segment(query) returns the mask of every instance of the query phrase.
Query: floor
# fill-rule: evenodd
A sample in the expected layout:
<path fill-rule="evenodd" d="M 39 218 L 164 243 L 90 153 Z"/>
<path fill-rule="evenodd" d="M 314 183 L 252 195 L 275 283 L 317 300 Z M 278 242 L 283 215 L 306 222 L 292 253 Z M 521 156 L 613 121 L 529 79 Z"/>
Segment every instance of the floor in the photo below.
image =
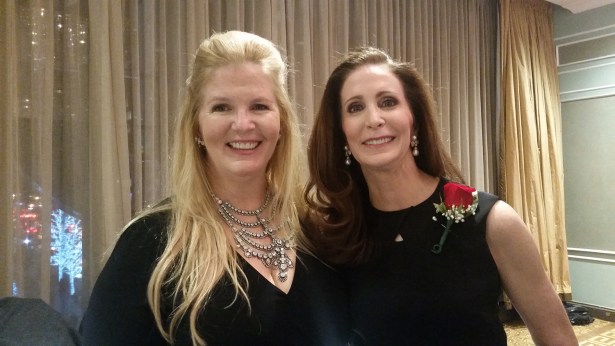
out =
<path fill-rule="evenodd" d="M 599 319 L 595 319 L 591 324 L 583 326 L 572 326 L 577 336 L 580 346 L 615 346 L 615 322 L 611 322 Z M 505 324 L 505 328 L 508 338 L 508 346 L 532 346 L 534 345 L 527 329 L 522 323 L 516 322 L 513 322 Z"/>

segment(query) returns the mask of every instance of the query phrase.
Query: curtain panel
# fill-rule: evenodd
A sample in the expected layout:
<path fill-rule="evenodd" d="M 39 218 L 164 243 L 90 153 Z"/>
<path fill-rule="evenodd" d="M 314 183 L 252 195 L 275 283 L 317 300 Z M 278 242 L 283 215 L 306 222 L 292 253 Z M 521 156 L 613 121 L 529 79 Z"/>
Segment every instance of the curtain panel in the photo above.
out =
<path fill-rule="evenodd" d="M 569 300 L 571 295 L 564 213 L 564 196 L 561 133 L 561 116 L 555 52 L 552 29 L 551 6 L 542 0 L 501 0 L 500 18 L 501 22 L 501 107 L 500 188 L 501 196 L 521 215 L 531 232 L 542 256 L 543 264 L 556 290 L 564 299 Z"/>
<path fill-rule="evenodd" d="M 0 83 L 1 87 L 0 158 L 0 294 L 44 299 L 76 326 L 93 284 L 123 226 L 140 210 L 167 196 L 171 132 L 192 57 L 199 43 L 212 33 L 235 29 L 254 32 L 275 42 L 286 55 L 290 67 L 289 90 L 302 123 L 306 141 L 328 76 L 343 54 L 355 46 L 372 45 L 388 51 L 393 57 L 414 63 L 432 87 L 438 104 L 442 136 L 469 183 L 480 189 L 495 192 L 497 5 L 496 0 L 213 0 L 149 1 L 127 0 L 0 0 Z"/>

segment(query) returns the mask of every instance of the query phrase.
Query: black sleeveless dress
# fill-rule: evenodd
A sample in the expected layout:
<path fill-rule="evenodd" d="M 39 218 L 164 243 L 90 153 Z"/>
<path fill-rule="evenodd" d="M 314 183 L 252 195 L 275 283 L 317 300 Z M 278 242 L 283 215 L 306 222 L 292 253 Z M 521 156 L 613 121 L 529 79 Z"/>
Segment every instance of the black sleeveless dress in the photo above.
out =
<path fill-rule="evenodd" d="M 419 205 L 398 211 L 384 212 L 371 208 L 368 214 L 370 229 L 377 231 L 374 235 L 382 245 L 379 254 L 370 262 L 346 271 L 355 345 L 506 345 L 506 334 L 498 316 L 498 303 L 501 292 L 501 284 L 499 275 L 485 239 L 486 218 L 497 197 L 486 193 L 479 192 L 479 205 L 476 215 L 467 217 L 465 222 L 453 225 L 441 253 L 436 254 L 431 251 L 433 245 L 438 243 L 444 229 L 440 218 L 438 223 L 432 219 L 436 214 L 434 203 L 440 203 L 443 186 L 446 181 L 442 180 L 430 198 Z M 403 241 L 395 242 L 397 234 L 401 235 Z"/>
<path fill-rule="evenodd" d="M 242 297 L 235 300 L 234 289 L 227 277 L 223 278 L 216 286 L 206 307 L 200 312 L 197 322 L 199 331 L 209 345 L 347 345 L 350 332 L 350 326 L 345 289 L 339 273 L 307 254 L 299 253 L 295 265 L 295 274 L 290 291 L 286 294 L 270 283 L 242 258 L 238 257 L 249 284 L 247 291 L 251 304 L 251 311 Z M 80 328 L 84 345 L 166 345 L 155 324 L 153 315 L 147 301 L 146 291 L 151 273 L 166 243 L 165 230 L 169 215 L 164 212 L 141 218 L 123 232 L 95 285 Z M 180 323 L 175 340 L 175 345 L 191 345 L 189 325 L 186 319 Z M 173 310 L 173 304 L 167 302 L 167 311 Z"/>

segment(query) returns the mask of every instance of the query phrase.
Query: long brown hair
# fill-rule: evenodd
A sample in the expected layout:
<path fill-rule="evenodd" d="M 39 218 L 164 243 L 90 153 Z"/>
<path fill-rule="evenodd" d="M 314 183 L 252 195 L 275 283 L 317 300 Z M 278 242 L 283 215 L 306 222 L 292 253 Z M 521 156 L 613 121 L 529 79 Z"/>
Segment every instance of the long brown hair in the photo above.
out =
<path fill-rule="evenodd" d="M 393 61 L 384 51 L 371 47 L 363 47 L 349 53 L 343 61 L 333 71 L 327 82 L 309 141 L 308 150 L 308 158 L 310 177 L 303 195 L 312 213 L 306 222 L 308 235 L 316 246 L 315 251 L 329 263 L 337 265 L 351 265 L 363 262 L 371 256 L 374 250 L 366 224 L 365 213 L 369 204 L 369 195 L 367 185 L 359 164 L 354 159 L 349 167 L 344 164 L 346 138 L 341 126 L 341 90 L 349 74 L 362 65 L 385 65 L 401 81 L 406 99 L 413 115 L 416 132 L 421 148 L 421 153 L 415 160 L 419 169 L 433 176 L 442 177 L 458 181 L 463 181 L 459 170 L 452 161 L 441 141 L 435 119 L 436 107 L 428 85 L 412 64 Z"/>

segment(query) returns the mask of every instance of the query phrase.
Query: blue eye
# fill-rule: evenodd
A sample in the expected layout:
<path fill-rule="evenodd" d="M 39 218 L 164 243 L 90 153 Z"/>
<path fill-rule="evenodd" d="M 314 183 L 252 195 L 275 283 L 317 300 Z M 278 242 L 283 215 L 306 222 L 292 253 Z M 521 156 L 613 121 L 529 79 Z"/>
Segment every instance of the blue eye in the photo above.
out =
<path fill-rule="evenodd" d="M 265 110 L 269 110 L 270 109 L 269 106 L 268 106 L 264 104 L 257 104 L 253 106 L 253 110 L 261 111 Z"/>
<path fill-rule="evenodd" d="M 213 112 L 226 112 L 230 110 L 230 108 L 228 105 L 224 104 L 216 104 L 218 105 L 214 105 L 211 110 Z"/>

